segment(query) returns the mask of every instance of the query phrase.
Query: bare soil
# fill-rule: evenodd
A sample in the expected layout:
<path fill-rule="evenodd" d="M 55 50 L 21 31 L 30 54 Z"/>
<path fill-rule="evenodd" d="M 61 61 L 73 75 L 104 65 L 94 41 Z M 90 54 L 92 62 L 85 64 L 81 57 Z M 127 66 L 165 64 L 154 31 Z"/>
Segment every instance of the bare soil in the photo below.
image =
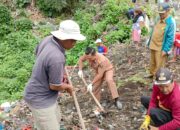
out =
<path fill-rule="evenodd" d="M 85 87 L 82 81 L 77 74 L 78 70 L 77 68 L 72 72 L 73 68 L 68 70 L 71 75 L 72 73 L 72 82 L 75 87 L 77 97 L 82 114 L 82 116 L 85 122 L 86 129 L 91 130 L 138 130 L 146 111 L 142 106 L 140 102 L 140 97 L 143 95 L 150 95 L 151 91 L 152 83 L 152 79 L 145 79 L 144 76 L 148 70 L 149 62 L 149 50 L 144 47 L 144 43 L 142 41 L 142 45 L 139 50 L 135 48 L 134 45 L 127 45 L 118 43 L 113 45 L 109 48 L 109 52 L 107 56 L 111 61 L 115 67 L 115 71 L 114 80 L 116 81 L 121 102 L 122 102 L 123 106 L 122 110 L 118 110 L 111 99 L 111 95 L 108 90 L 106 83 L 103 83 L 102 88 L 103 89 L 101 103 L 107 113 L 98 118 L 93 111 L 96 105 L 90 94 L 86 92 Z M 61 129 L 72 130 L 80 130 L 80 124 L 77 112 L 74 103 L 73 98 L 65 93 L 60 94 L 58 101 L 61 109 L 62 120 L 61 123 Z M 15 108 L 11 112 L 12 116 L 7 119 L 7 123 L 6 130 L 19 130 L 28 126 L 29 125 L 33 129 L 33 120 L 31 112 L 22 100 L 16 104 Z M 174 76 L 176 81 L 180 81 L 180 69 L 179 62 L 180 64 L 180 59 L 175 63 L 167 64 L 168 68 L 169 68 L 174 72 Z M 93 78 L 93 72 L 90 68 L 86 67 L 84 71 L 85 76 L 85 80 L 89 83 Z"/>

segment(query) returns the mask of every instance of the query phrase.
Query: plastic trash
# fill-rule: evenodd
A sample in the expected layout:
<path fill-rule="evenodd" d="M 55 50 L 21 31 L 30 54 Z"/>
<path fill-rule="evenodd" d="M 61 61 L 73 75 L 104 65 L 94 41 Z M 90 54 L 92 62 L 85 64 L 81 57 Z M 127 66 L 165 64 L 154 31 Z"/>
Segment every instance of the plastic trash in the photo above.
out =
<path fill-rule="evenodd" d="M 11 106 L 9 102 L 4 102 L 6 103 L 2 103 L 1 106 L 1 107 L 4 111 L 5 112 L 9 112 L 11 107 Z"/>

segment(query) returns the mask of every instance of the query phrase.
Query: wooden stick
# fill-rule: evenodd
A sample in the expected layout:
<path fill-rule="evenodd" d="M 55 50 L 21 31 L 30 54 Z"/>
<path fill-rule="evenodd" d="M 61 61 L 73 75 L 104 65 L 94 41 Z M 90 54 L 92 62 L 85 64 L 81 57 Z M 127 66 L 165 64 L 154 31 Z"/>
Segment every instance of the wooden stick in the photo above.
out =
<path fill-rule="evenodd" d="M 82 116 L 79 105 L 77 99 L 75 92 L 74 90 L 72 93 L 72 94 L 75 104 L 79 117 L 81 125 L 83 130 L 86 130 L 83 118 L 82 117 Z M 65 71 L 67 75 L 68 80 L 70 84 L 71 86 L 72 84 L 70 77 L 69 79 L 69 74 L 65 66 Z"/>
<path fill-rule="evenodd" d="M 74 66 L 72 71 L 71 71 L 70 75 L 71 77 L 74 71 L 77 66 L 78 62 L 77 62 L 75 66 Z"/>
<path fill-rule="evenodd" d="M 90 93 L 94 100 L 96 104 L 97 104 L 101 111 L 104 111 L 104 109 L 97 99 L 91 91 L 90 92 Z M 82 79 L 84 83 L 86 86 L 87 88 L 88 85 L 84 78 L 82 76 Z"/>

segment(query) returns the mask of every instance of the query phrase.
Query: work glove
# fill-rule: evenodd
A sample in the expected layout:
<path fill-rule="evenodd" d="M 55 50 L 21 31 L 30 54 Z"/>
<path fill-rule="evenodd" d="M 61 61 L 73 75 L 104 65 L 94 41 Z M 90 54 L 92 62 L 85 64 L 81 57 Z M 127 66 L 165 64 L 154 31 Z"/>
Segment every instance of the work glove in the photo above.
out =
<path fill-rule="evenodd" d="M 87 87 L 87 91 L 92 92 L 92 84 L 89 84 Z"/>
<path fill-rule="evenodd" d="M 148 126 L 150 125 L 150 120 L 151 120 L 149 115 L 146 115 L 144 121 L 140 127 L 140 129 L 138 130 L 148 130 Z"/>
<path fill-rule="evenodd" d="M 78 76 L 81 78 L 83 78 L 83 71 L 81 70 L 78 71 Z"/>

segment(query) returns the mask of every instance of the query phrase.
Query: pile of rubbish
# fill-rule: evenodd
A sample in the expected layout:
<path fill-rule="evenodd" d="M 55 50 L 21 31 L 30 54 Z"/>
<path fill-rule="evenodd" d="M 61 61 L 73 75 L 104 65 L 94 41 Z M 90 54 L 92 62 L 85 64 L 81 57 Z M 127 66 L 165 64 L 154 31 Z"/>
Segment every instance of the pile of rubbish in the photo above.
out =
<path fill-rule="evenodd" d="M 32 114 L 29 109 L 26 105 L 24 101 L 22 100 L 23 101 L 9 102 L 5 102 L 0 105 L 0 130 L 5 130 L 3 129 L 10 130 L 14 130 L 12 129 L 19 130 L 32 130 L 33 122 Z"/>

